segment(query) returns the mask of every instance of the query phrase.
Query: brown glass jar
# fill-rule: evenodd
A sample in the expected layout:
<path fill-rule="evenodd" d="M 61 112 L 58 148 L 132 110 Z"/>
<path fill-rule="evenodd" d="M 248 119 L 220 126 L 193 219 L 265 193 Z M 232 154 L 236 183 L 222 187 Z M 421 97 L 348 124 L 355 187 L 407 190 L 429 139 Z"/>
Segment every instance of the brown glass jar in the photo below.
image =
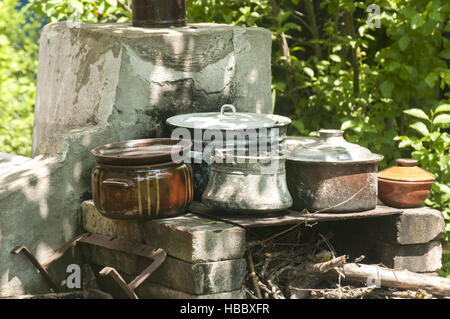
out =
<path fill-rule="evenodd" d="M 192 171 L 190 165 L 182 163 L 178 164 L 171 162 L 144 166 L 115 166 L 98 163 L 92 173 L 92 190 L 94 203 L 101 214 L 107 217 L 117 219 L 150 219 L 170 217 L 182 214 L 187 206 L 192 200 L 193 195 L 192 178 Z"/>
<path fill-rule="evenodd" d="M 161 138 L 155 139 L 133 140 L 101 146 L 91 151 L 92 155 L 96 158 L 97 165 L 92 172 L 91 184 L 94 204 L 101 214 L 107 217 L 117 219 L 150 219 L 170 217 L 182 214 L 193 198 L 192 174 L 191 166 L 181 161 L 192 146 L 192 142 L 184 140 L 168 139 Z"/>
<path fill-rule="evenodd" d="M 133 26 L 146 28 L 159 27 L 182 26 L 186 26 L 186 9 L 185 0 L 133 0 L 132 4 L 133 18 Z"/>

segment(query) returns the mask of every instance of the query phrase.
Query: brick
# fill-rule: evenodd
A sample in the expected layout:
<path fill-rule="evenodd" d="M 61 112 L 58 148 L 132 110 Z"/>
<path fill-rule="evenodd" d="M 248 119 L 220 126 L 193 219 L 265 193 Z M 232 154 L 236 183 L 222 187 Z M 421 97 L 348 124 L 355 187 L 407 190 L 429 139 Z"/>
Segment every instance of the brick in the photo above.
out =
<path fill-rule="evenodd" d="M 106 218 L 97 211 L 92 201 L 85 201 L 82 206 L 82 224 L 85 231 L 108 236 L 113 236 L 150 245 L 156 247 L 164 249 L 169 255 L 191 263 L 204 262 L 209 262 L 242 258 L 245 252 L 245 230 L 227 223 L 219 222 L 189 214 L 177 217 L 147 221 L 143 223 L 146 235 L 145 242 L 138 221 L 116 220 Z"/>
<path fill-rule="evenodd" d="M 404 245 L 392 244 L 384 242 L 377 243 L 377 251 L 381 262 L 388 267 L 398 269 L 405 269 L 414 272 L 433 272 L 441 268 L 442 264 L 441 260 L 442 256 L 442 247 L 440 241 L 431 241 L 431 242 L 423 244 Z"/>

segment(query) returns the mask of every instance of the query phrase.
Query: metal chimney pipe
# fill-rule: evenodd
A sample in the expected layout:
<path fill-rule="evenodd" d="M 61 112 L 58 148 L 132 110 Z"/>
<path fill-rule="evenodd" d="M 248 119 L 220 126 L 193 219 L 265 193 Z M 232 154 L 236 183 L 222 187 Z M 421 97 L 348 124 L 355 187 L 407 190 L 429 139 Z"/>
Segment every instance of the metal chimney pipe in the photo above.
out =
<path fill-rule="evenodd" d="M 186 7 L 185 0 L 132 0 L 133 22 L 133 26 L 139 27 L 150 28 L 178 26 L 186 26 Z"/>

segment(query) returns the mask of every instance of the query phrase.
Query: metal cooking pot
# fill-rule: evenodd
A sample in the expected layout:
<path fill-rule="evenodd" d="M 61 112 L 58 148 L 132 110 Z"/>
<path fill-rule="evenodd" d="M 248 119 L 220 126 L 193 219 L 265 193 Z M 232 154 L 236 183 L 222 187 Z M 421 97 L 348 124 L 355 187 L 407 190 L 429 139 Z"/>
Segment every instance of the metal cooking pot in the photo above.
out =
<path fill-rule="evenodd" d="M 192 140 L 194 145 L 191 152 L 191 160 L 194 177 L 194 198 L 199 201 L 208 183 L 209 165 L 215 149 L 225 149 L 230 152 L 234 150 L 237 155 L 255 156 L 272 152 L 278 154 L 286 136 L 287 128 L 291 121 L 288 117 L 271 114 L 237 112 L 234 105 L 223 105 L 220 112 L 193 113 L 178 115 L 167 119 L 167 124 L 173 128 L 172 137 Z M 178 129 L 185 129 L 180 135 Z"/>
<path fill-rule="evenodd" d="M 286 209 L 292 206 L 292 199 L 286 185 L 285 157 L 272 155 L 262 156 L 237 156 L 231 153 L 223 152 L 216 150 L 216 154 L 210 168 L 209 183 L 202 197 L 202 202 L 209 207 L 217 208 L 230 213 L 245 214 L 265 214 Z"/>
<path fill-rule="evenodd" d="M 286 142 L 286 152 L 287 160 L 286 165 L 287 183 L 289 191 L 293 198 L 293 207 L 298 210 L 306 209 L 310 212 L 354 212 L 368 210 L 375 208 L 377 203 L 377 179 L 378 163 L 382 160 L 383 156 L 371 153 L 368 149 L 345 141 L 342 130 L 319 130 L 320 138 L 288 138 Z"/>

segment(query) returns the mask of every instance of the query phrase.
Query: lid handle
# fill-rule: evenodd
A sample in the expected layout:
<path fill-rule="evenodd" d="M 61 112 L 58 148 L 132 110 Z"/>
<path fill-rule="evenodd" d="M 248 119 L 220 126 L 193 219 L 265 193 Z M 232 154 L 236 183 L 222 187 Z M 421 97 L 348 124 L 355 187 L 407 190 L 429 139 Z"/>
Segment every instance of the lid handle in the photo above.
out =
<path fill-rule="evenodd" d="M 343 137 L 344 131 L 340 130 L 330 129 L 320 129 L 319 132 L 320 138 L 340 137 Z"/>
<path fill-rule="evenodd" d="M 232 115 L 231 116 L 233 116 L 236 114 L 236 109 L 234 105 L 228 104 L 226 104 L 221 107 L 221 115 L 225 116 L 229 116 L 231 115 L 226 114 L 225 111 L 226 109 L 230 109 L 232 111 Z"/>
<path fill-rule="evenodd" d="M 397 166 L 404 167 L 412 167 L 417 166 L 418 162 L 418 161 L 414 159 L 410 159 L 400 158 L 401 159 L 396 159 L 396 162 Z"/>

